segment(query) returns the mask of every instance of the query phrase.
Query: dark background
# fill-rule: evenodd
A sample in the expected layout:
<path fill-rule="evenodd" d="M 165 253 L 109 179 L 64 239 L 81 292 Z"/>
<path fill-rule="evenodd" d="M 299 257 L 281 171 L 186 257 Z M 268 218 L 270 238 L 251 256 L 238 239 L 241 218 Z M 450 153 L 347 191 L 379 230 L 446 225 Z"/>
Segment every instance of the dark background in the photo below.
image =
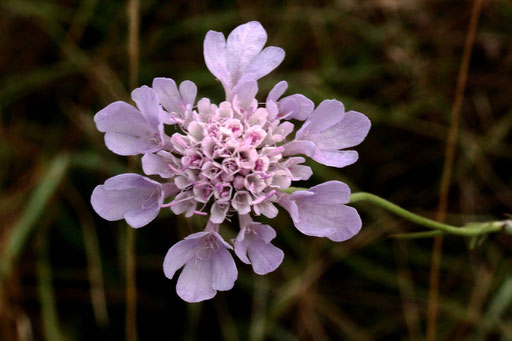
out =
<path fill-rule="evenodd" d="M 93 212 L 89 200 L 93 188 L 112 175 L 140 169 L 139 158 L 123 158 L 108 151 L 91 117 L 112 100 L 129 100 L 130 76 L 136 73 L 128 61 L 128 2 L 91 0 L 75 1 L 0 0 L 0 263 L 2 267 L 0 306 L 0 340 L 134 340 L 134 333 L 125 331 L 127 251 L 127 224 L 104 221 Z M 332 97 L 342 101 L 347 108 L 365 113 L 374 124 L 367 139 L 357 149 L 361 157 L 356 164 L 339 170 L 310 163 L 315 173 L 306 186 L 337 179 L 347 182 L 354 191 L 371 191 L 424 216 L 435 217 L 450 117 L 473 1 L 376 0 L 372 1 L 140 1 L 139 74 L 137 85 L 150 85 L 153 77 L 170 77 L 179 82 L 188 78 L 198 85 L 199 95 L 222 101 L 222 87 L 207 70 L 202 55 L 202 42 L 209 29 L 228 33 L 239 24 L 258 19 L 268 31 L 268 44 L 283 47 L 287 57 L 278 69 L 260 81 L 260 101 L 276 82 L 285 79 L 290 85 L 289 93 L 303 93 L 317 104 Z M 285 260 L 278 270 L 262 278 L 237 260 L 240 274 L 234 289 L 201 304 L 186 304 L 175 295 L 175 282 L 164 277 L 161 264 L 169 247 L 188 234 L 200 230 L 199 222 L 165 213 L 148 226 L 136 231 L 137 333 L 139 340 L 223 339 L 230 340 L 344 340 L 422 340 L 425 334 L 432 247 L 432 239 L 404 240 L 389 238 L 391 234 L 423 230 L 367 203 L 356 204 L 364 223 L 362 233 L 342 244 L 299 234 L 284 211 L 270 223 L 279 233 L 274 243 L 285 251 Z M 512 209 L 510 129 L 512 125 L 512 2 L 508 0 L 483 1 L 469 67 L 449 195 L 447 221 L 458 226 L 466 222 L 505 219 Z M 512 238 L 499 233 L 481 241 L 472 251 L 465 237 L 445 237 L 440 274 L 438 340 L 512 340 Z"/>

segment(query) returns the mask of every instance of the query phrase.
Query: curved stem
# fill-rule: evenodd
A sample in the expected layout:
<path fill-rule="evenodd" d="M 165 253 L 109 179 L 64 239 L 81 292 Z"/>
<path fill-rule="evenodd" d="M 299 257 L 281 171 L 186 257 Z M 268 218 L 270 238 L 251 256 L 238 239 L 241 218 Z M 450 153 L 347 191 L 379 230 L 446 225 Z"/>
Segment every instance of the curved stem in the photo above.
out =
<path fill-rule="evenodd" d="M 399 206 L 374 194 L 363 192 L 359 192 L 357 193 L 353 193 L 350 197 L 350 203 L 354 203 L 362 201 L 366 201 L 376 205 L 401 217 L 416 224 L 439 231 L 445 234 L 451 234 L 468 237 L 481 235 L 501 231 L 504 227 L 503 222 L 495 222 L 477 223 L 462 227 L 458 227 L 441 223 L 435 221 L 421 216 L 406 210 Z"/>

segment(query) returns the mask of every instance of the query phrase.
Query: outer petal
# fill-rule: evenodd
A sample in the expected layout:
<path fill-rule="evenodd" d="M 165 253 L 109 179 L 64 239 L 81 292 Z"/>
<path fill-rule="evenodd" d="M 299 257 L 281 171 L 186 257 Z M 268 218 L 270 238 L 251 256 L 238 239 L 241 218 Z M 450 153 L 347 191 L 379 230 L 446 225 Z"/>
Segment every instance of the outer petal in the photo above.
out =
<path fill-rule="evenodd" d="M 155 218 L 160 210 L 160 206 L 163 200 L 163 194 L 162 185 L 148 178 L 135 174 L 122 174 L 107 180 L 104 185 L 97 186 L 94 190 L 91 197 L 91 203 L 95 211 L 103 218 L 110 221 L 125 219 L 129 225 L 135 228 L 141 227 L 147 224 Z"/>
<path fill-rule="evenodd" d="M 246 238 L 245 240 L 246 229 L 244 226 L 240 231 L 237 237 L 234 242 L 234 250 L 239 259 L 246 264 L 250 264 L 250 260 L 248 259 L 247 254 L 248 244 Z"/>
<path fill-rule="evenodd" d="M 282 250 L 269 243 L 266 243 L 261 240 L 258 240 L 253 242 L 248 250 L 248 255 L 252 265 L 255 273 L 262 275 L 269 273 L 277 269 L 282 262 L 284 257 L 284 254 Z"/>
<path fill-rule="evenodd" d="M 272 202 L 267 200 L 261 203 L 254 206 L 253 206 L 255 211 L 259 210 L 261 214 L 262 214 L 268 218 L 272 219 L 276 217 L 277 216 L 279 212 Z"/>
<path fill-rule="evenodd" d="M 134 228 L 138 228 L 146 225 L 157 217 L 159 213 L 160 209 L 161 202 L 155 198 L 156 199 L 152 202 L 152 206 L 147 208 L 146 207 L 135 210 L 129 211 L 125 213 L 124 217 L 126 221 L 130 226 Z"/>
<path fill-rule="evenodd" d="M 282 207 L 286 209 L 290 215 L 290 216 L 294 222 L 299 220 L 299 210 L 297 205 L 295 201 L 291 199 L 291 195 L 287 194 L 282 194 L 278 201 L 278 204 Z M 303 191 L 310 194 L 310 196 L 314 194 L 311 192 Z M 297 193 L 299 192 L 295 192 L 293 193 Z"/>
<path fill-rule="evenodd" d="M 182 113 L 183 109 L 180 105 L 182 101 L 181 95 L 174 80 L 169 78 L 156 78 L 153 80 L 152 87 L 156 92 L 163 107 L 169 112 L 175 112 Z"/>
<path fill-rule="evenodd" d="M 214 223 L 215 223 L 219 224 L 223 222 L 226 216 L 228 210 L 230 206 L 229 207 L 229 202 L 225 202 L 217 201 L 212 205 L 210 220 Z"/>
<path fill-rule="evenodd" d="M 163 178 L 171 178 L 177 174 L 169 168 L 169 164 L 176 168 L 176 162 L 173 155 L 165 151 L 161 151 L 156 154 L 145 154 L 142 158 L 142 167 L 145 174 L 150 175 L 158 175 Z"/>
<path fill-rule="evenodd" d="M 278 47 L 270 46 L 264 49 L 260 54 L 256 56 L 242 76 L 238 82 L 242 82 L 248 80 L 257 80 L 265 76 L 275 69 L 284 59 L 285 53 L 283 49 Z"/>
<path fill-rule="evenodd" d="M 220 291 L 230 290 L 234 285 L 234 283 L 238 275 L 237 269 L 233 258 L 229 252 L 224 245 L 219 245 L 219 250 L 211 255 L 212 277 L 212 288 L 216 290 L 222 290 Z"/>
<path fill-rule="evenodd" d="M 346 184 L 336 181 L 332 181 L 313 187 L 307 191 L 299 191 L 292 193 L 289 197 L 281 198 L 280 202 L 291 214 L 295 226 L 303 233 L 311 236 L 326 237 L 334 241 L 342 241 L 350 238 L 359 232 L 361 225 L 361 221 L 356 210 L 343 204 L 348 202 L 350 194 L 350 190 Z M 290 210 L 294 206 L 289 203 L 294 202 L 296 206 L 296 211 Z"/>
<path fill-rule="evenodd" d="M 252 264 L 255 273 L 262 275 L 275 270 L 282 262 L 284 255 L 283 251 L 269 243 L 276 235 L 275 231 L 270 226 L 257 223 L 252 223 L 247 228 L 243 227 L 240 232 L 235 241 L 235 252 L 242 261 L 247 264 Z"/>
<path fill-rule="evenodd" d="M 292 155 L 301 154 L 311 157 L 315 154 L 316 146 L 314 142 L 302 140 L 295 140 L 289 142 L 282 146 L 285 148 L 284 153 L 283 151 L 283 156 L 288 156 Z"/>
<path fill-rule="evenodd" d="M 216 294 L 217 291 L 212 287 L 212 275 L 211 262 L 208 260 L 202 260 L 196 257 L 193 261 L 187 262 L 179 277 L 176 288 L 177 294 L 184 300 L 191 303 L 205 300 L 213 298 Z"/>
<path fill-rule="evenodd" d="M 314 109 L 314 104 L 311 100 L 304 96 L 300 94 L 293 94 L 295 95 L 288 96 L 284 98 L 279 101 L 279 110 L 282 114 L 284 119 L 289 119 L 306 120 L 310 116 Z"/>
<path fill-rule="evenodd" d="M 289 158 L 286 164 L 292 175 L 292 180 L 294 181 L 303 180 L 307 180 L 311 177 L 313 173 L 310 167 L 305 165 L 300 165 L 306 161 L 303 157 L 292 157 L 290 158 Z"/>
<path fill-rule="evenodd" d="M 111 104 L 100 111 L 93 117 L 99 131 L 105 132 L 105 143 L 108 148 L 115 153 L 121 155 L 135 155 L 150 151 L 157 151 L 160 147 L 154 139 L 155 136 L 159 136 L 161 132 L 156 128 L 150 127 L 142 113 L 132 106 L 124 102 L 119 101 Z"/>
<path fill-rule="evenodd" d="M 328 128 L 341 121 L 343 117 L 344 111 L 344 107 L 342 103 L 336 100 L 324 100 L 311 114 L 307 120 L 301 128 L 296 135 L 296 139 L 303 139 L 307 136 L 311 134 L 319 133 Z"/>
<path fill-rule="evenodd" d="M 192 191 L 185 191 L 176 195 L 173 201 L 174 204 L 170 207 L 173 213 L 177 215 L 184 213 L 188 214 L 190 212 L 194 210 L 197 204 L 194 198 Z"/>
<path fill-rule="evenodd" d="M 276 84 L 268 94 L 266 101 L 270 101 L 277 102 L 282 95 L 284 94 L 288 87 L 288 85 L 286 81 L 281 81 Z"/>
<path fill-rule="evenodd" d="M 341 168 L 352 164 L 356 162 L 358 158 L 358 153 L 352 150 L 346 151 L 340 151 L 332 150 L 334 151 L 325 150 L 321 150 L 317 149 L 312 157 L 312 159 L 319 163 L 323 164 L 328 166 Z"/>
<path fill-rule="evenodd" d="M 180 85 L 180 90 L 181 96 L 185 105 L 193 105 L 195 101 L 197 94 L 197 87 L 193 82 L 186 80 L 187 81 L 183 81 Z"/>
<path fill-rule="evenodd" d="M 224 84 L 229 84 L 230 79 L 227 67 L 226 45 L 226 41 L 224 36 L 222 33 L 214 31 L 209 31 L 206 36 L 204 42 L 204 56 L 207 67 L 212 74 L 216 77 Z"/>
<path fill-rule="evenodd" d="M 157 94 L 155 90 L 147 86 L 143 86 L 133 90 L 131 94 L 132 98 L 149 125 L 156 131 L 161 124 L 162 110 L 159 104 L 160 102 Z"/>
<path fill-rule="evenodd" d="M 150 133 L 141 129 L 141 131 L 135 135 L 131 135 L 120 132 L 115 132 L 111 131 L 106 133 L 104 138 L 106 147 L 116 154 L 125 156 L 132 155 L 136 155 L 160 150 L 161 146 L 153 139 L 151 137 Z"/>
<path fill-rule="evenodd" d="M 144 118 L 138 109 L 127 103 L 122 101 L 118 101 L 110 104 L 96 114 L 94 118 L 97 128 L 101 132 L 107 132 L 114 131 L 126 134 L 133 135 L 140 134 L 141 130 L 145 131 L 147 124 Z"/>
<path fill-rule="evenodd" d="M 341 121 L 318 134 L 314 135 L 310 135 L 309 140 L 314 141 L 319 149 L 332 150 L 343 149 L 355 146 L 361 143 L 367 135 L 371 126 L 370 120 L 363 114 L 355 111 L 348 111 L 343 117 Z"/>
<path fill-rule="evenodd" d="M 258 91 L 258 86 L 256 81 L 249 81 L 241 84 L 237 89 L 237 94 L 235 100 L 238 106 L 245 108 L 249 108 L 252 103 L 253 102 Z"/>
<path fill-rule="evenodd" d="M 226 49 L 227 65 L 231 80 L 231 84 L 234 86 L 238 81 L 257 55 L 260 53 L 267 39 L 267 35 L 266 32 L 260 23 L 256 21 L 253 21 L 236 27 L 230 34 L 227 39 Z"/>
<path fill-rule="evenodd" d="M 260 239 L 265 243 L 270 243 L 276 236 L 276 232 L 271 226 L 263 224 L 258 223 L 254 223 L 250 225 L 251 230 L 257 235 L 258 239 Z"/>
<path fill-rule="evenodd" d="M 306 191 L 314 194 L 314 198 L 315 204 L 323 205 L 334 204 L 345 204 L 349 202 L 351 192 L 349 186 L 344 183 L 340 181 L 328 181 L 310 188 Z M 304 191 L 298 191 L 291 194 L 292 198 L 295 198 L 303 200 L 307 200 L 302 193 Z"/>
<path fill-rule="evenodd" d="M 194 258 L 197 252 L 198 242 L 200 242 L 196 239 L 186 239 L 177 243 L 170 248 L 167 253 L 164 260 L 163 266 L 165 275 L 167 278 L 172 279 L 176 271 L 182 267 L 193 258 Z"/>
<path fill-rule="evenodd" d="M 362 222 L 357 210 L 352 207 L 344 205 L 338 209 L 342 212 L 343 220 L 338 223 L 340 223 L 335 233 L 325 236 L 331 240 L 338 242 L 344 241 L 349 239 L 356 235 L 360 231 L 362 226 Z"/>

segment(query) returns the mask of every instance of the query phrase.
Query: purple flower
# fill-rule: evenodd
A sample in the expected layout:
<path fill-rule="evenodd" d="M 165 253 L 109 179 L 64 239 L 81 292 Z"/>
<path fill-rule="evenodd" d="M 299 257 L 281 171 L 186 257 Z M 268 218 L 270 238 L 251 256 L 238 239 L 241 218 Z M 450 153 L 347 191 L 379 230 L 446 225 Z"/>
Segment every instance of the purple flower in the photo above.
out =
<path fill-rule="evenodd" d="M 164 113 L 159 103 L 159 100 L 155 91 L 147 86 L 143 86 L 132 91 L 132 98 L 136 103 L 139 110 L 127 103 L 120 101 L 112 103 L 97 113 L 94 118 L 97 128 L 101 132 L 105 132 L 105 145 L 113 152 L 120 155 L 135 155 L 150 152 L 156 152 L 164 147 L 168 138 L 164 133 L 163 129 Z"/>
<path fill-rule="evenodd" d="M 202 97 L 196 104 L 197 88 L 191 81 L 184 81 L 178 86 L 174 80 L 167 78 L 155 78 L 151 88 L 144 86 L 131 92 L 137 108 L 123 102 L 115 102 L 97 113 L 94 119 L 99 130 L 105 133 L 105 141 L 108 148 L 120 155 L 142 154 L 142 170 L 147 175 L 161 178 L 161 183 L 138 174 L 124 174 L 111 178 L 94 190 L 91 200 L 93 207 L 100 216 L 108 220 L 124 219 L 133 227 L 144 226 L 156 217 L 161 208 L 168 208 L 175 214 L 207 216 L 208 220 L 205 230 L 190 235 L 172 247 L 165 258 L 163 271 L 171 279 L 179 268 L 184 267 L 178 279 L 177 294 L 187 302 L 196 302 L 212 298 L 218 290 L 230 290 L 238 275 L 231 251 L 232 247 L 223 240 L 219 232 L 219 225 L 238 216 L 241 230 L 233 241 L 235 253 L 242 262 L 249 264 L 258 275 L 274 271 L 282 262 L 284 253 L 270 242 L 277 236 L 272 227 L 253 221 L 251 217 L 262 215 L 273 220 L 278 214 L 277 203 L 288 211 L 296 227 L 306 235 L 325 237 L 335 241 L 344 241 L 355 235 L 361 228 L 361 221 L 356 210 L 348 206 L 350 191 L 347 185 L 333 181 L 288 194 L 294 181 L 308 180 L 313 173 L 302 154 L 328 166 L 343 167 L 355 162 L 358 156 L 357 151 L 345 150 L 362 142 L 370 127 L 370 121 L 363 114 L 352 111 L 345 112 L 341 101 L 325 100 L 315 109 L 312 101 L 299 93 L 282 97 L 289 85 L 284 81 L 277 83 L 268 95 L 262 107 L 257 99 L 258 80 L 279 65 L 284 57 L 284 51 L 276 46 L 263 49 L 267 38 L 266 32 L 258 22 L 250 22 L 235 28 L 226 40 L 222 33 L 211 31 L 205 37 L 204 54 L 208 69 L 220 80 L 226 92 L 226 100 L 219 104 Z M 305 121 L 293 139 L 289 139 L 298 121 Z M 164 125 L 168 125 L 169 136 L 164 133 Z"/>
<path fill-rule="evenodd" d="M 235 252 L 241 261 L 247 264 L 251 264 L 255 273 L 263 275 L 273 271 L 280 265 L 284 257 L 284 252 L 270 243 L 276 236 L 276 232 L 270 226 L 258 223 L 252 221 L 250 217 L 241 215 L 240 218 L 241 229 L 234 243 L 235 248 Z"/>
<path fill-rule="evenodd" d="M 284 155 L 303 154 L 324 165 L 342 168 L 355 162 L 358 160 L 358 153 L 352 150 L 346 151 L 339 150 L 359 145 L 368 134 L 371 124 L 368 118 L 364 115 L 358 112 L 353 111 L 345 112 L 343 104 L 336 100 L 324 100 L 312 113 L 301 128 L 297 132 L 295 140 L 285 146 L 286 150 Z"/>
<path fill-rule="evenodd" d="M 274 117 L 281 119 L 289 119 L 306 120 L 314 110 L 314 103 L 309 99 L 303 95 L 299 94 L 290 95 L 279 100 L 279 99 L 284 93 L 288 87 L 287 81 L 281 81 L 275 85 L 273 89 L 269 93 L 267 97 L 266 104 L 267 110 L 272 113 Z"/>
<path fill-rule="evenodd" d="M 198 232 L 190 235 L 170 248 L 164 260 L 164 274 L 170 279 L 172 279 L 177 270 L 184 266 L 184 268 L 179 277 L 176 289 L 178 295 L 184 300 L 188 302 L 198 302 L 209 299 L 215 296 L 217 291 L 223 291 L 230 290 L 233 286 L 238 274 L 235 262 L 228 250 L 233 248 L 223 240 L 216 230 L 219 226 L 214 224 L 209 224 L 205 232 Z"/>
<path fill-rule="evenodd" d="M 166 124 L 171 124 L 178 123 L 183 124 L 187 113 L 191 112 L 197 95 L 197 87 L 192 81 L 185 81 L 180 84 L 179 90 L 174 80 L 167 78 L 155 78 L 153 81 L 152 86 L 158 95 L 159 101 L 163 107 L 168 113 Z"/>
<path fill-rule="evenodd" d="M 263 49 L 267 39 L 267 33 L 259 22 L 253 21 L 236 27 L 228 36 L 227 41 L 222 33 L 213 31 L 209 31 L 206 36 L 204 43 L 204 55 L 206 64 L 211 73 L 219 79 L 224 87 L 227 99 L 231 100 L 237 91 L 237 87 L 246 82 L 251 81 L 256 81 L 269 73 L 273 70 L 283 61 L 285 53 L 281 48 L 272 46 Z"/>
<path fill-rule="evenodd" d="M 329 181 L 311 188 L 305 191 L 296 191 L 289 195 L 287 194 L 281 197 L 279 204 L 287 210 L 292 218 L 296 228 L 303 233 L 310 236 L 326 237 L 334 241 L 340 242 L 349 239 L 358 233 L 361 229 L 362 223 L 358 213 L 354 208 L 344 205 L 349 202 L 350 194 L 350 188 L 345 184 L 338 181 Z"/>
<path fill-rule="evenodd" d="M 148 178 L 135 174 L 128 173 L 115 176 L 106 180 L 104 185 L 100 185 L 95 188 L 91 197 L 91 203 L 96 212 L 103 218 L 110 221 L 125 219 L 128 224 L 135 229 L 146 225 L 154 219 L 158 214 L 165 198 L 177 192 L 177 187 L 172 183 L 161 184 Z"/>

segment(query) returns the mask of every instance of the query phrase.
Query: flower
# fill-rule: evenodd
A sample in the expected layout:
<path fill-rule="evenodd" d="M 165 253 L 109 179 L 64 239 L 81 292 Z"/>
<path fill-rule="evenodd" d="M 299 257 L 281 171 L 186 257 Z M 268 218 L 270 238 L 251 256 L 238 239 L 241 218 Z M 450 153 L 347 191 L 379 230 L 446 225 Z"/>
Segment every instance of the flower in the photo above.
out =
<path fill-rule="evenodd" d="M 220 81 L 226 91 L 226 100 L 217 104 L 204 97 L 196 102 L 197 87 L 188 79 L 178 86 L 174 80 L 167 78 L 155 78 L 151 87 L 143 86 L 131 92 L 137 108 L 123 102 L 115 102 L 97 113 L 94 119 L 99 130 L 105 133 L 105 143 L 110 150 L 121 155 L 142 155 L 142 169 L 146 175 L 160 178 L 161 182 L 136 174 L 124 174 L 113 177 L 95 189 L 91 198 L 92 206 L 100 216 L 108 220 L 126 220 L 131 227 L 143 227 L 157 216 L 161 208 L 168 208 L 176 214 L 207 216 L 208 221 L 204 230 L 190 235 L 170 248 L 164 260 L 164 273 L 169 278 L 173 278 L 177 270 L 183 267 L 176 288 L 178 294 L 184 301 L 195 302 L 213 298 L 217 291 L 231 290 L 237 277 L 237 269 L 230 252 L 233 248 L 219 233 L 219 225 L 238 216 L 241 228 L 233 242 L 234 252 L 243 263 L 251 264 L 255 273 L 262 275 L 274 271 L 283 262 L 284 252 L 271 243 L 277 235 L 271 226 L 253 221 L 253 216 L 277 217 L 279 204 L 288 211 L 297 229 L 308 236 L 326 237 L 334 241 L 344 241 L 357 234 L 361 227 L 361 220 L 356 210 L 348 206 L 350 191 L 347 185 L 338 181 L 330 181 L 305 190 L 289 192 L 293 181 L 309 180 L 313 173 L 302 154 L 328 166 L 343 167 L 355 162 L 359 156 L 355 150 L 344 150 L 362 142 L 370 129 L 370 122 L 365 115 L 352 111 L 345 112 L 343 104 L 336 100 L 325 100 L 315 109 L 313 102 L 299 93 L 283 97 L 288 85 L 284 80 L 276 84 L 261 106 L 257 100 L 258 80 L 276 68 L 284 58 L 284 51 L 277 47 L 264 47 L 268 35 L 259 22 L 250 22 L 235 28 L 226 40 L 222 33 L 211 31 L 207 33 L 204 44 L 204 54 L 207 67 Z M 296 123 L 305 121 L 294 137 L 290 139 Z M 166 135 L 164 125 L 174 127 L 174 132 Z"/>
<path fill-rule="evenodd" d="M 338 242 L 344 241 L 351 238 L 358 233 L 361 228 L 362 223 L 357 211 L 352 207 L 345 205 L 349 202 L 350 190 L 346 184 L 338 181 L 329 181 L 304 191 L 296 191 L 291 194 L 286 194 L 280 197 L 279 204 L 288 211 L 297 229 L 303 233 L 310 236 L 325 237 Z"/>
<path fill-rule="evenodd" d="M 179 296 L 184 300 L 188 302 L 197 302 L 212 298 L 218 290 L 224 291 L 229 290 L 233 287 L 238 274 L 234 260 L 228 250 L 233 248 L 217 233 L 218 225 L 209 222 L 205 231 L 192 234 L 187 237 L 170 248 L 164 260 L 164 273 L 171 280 L 176 272 L 179 268 L 185 266 L 179 277 L 176 289 Z"/>
<path fill-rule="evenodd" d="M 241 261 L 247 264 L 251 264 L 255 273 L 263 275 L 273 271 L 280 265 L 284 257 L 284 252 L 270 243 L 276 236 L 275 230 L 270 226 L 254 222 L 248 215 L 240 215 L 240 224 L 241 228 L 239 233 L 234 242 L 234 246 L 235 252 Z"/>

